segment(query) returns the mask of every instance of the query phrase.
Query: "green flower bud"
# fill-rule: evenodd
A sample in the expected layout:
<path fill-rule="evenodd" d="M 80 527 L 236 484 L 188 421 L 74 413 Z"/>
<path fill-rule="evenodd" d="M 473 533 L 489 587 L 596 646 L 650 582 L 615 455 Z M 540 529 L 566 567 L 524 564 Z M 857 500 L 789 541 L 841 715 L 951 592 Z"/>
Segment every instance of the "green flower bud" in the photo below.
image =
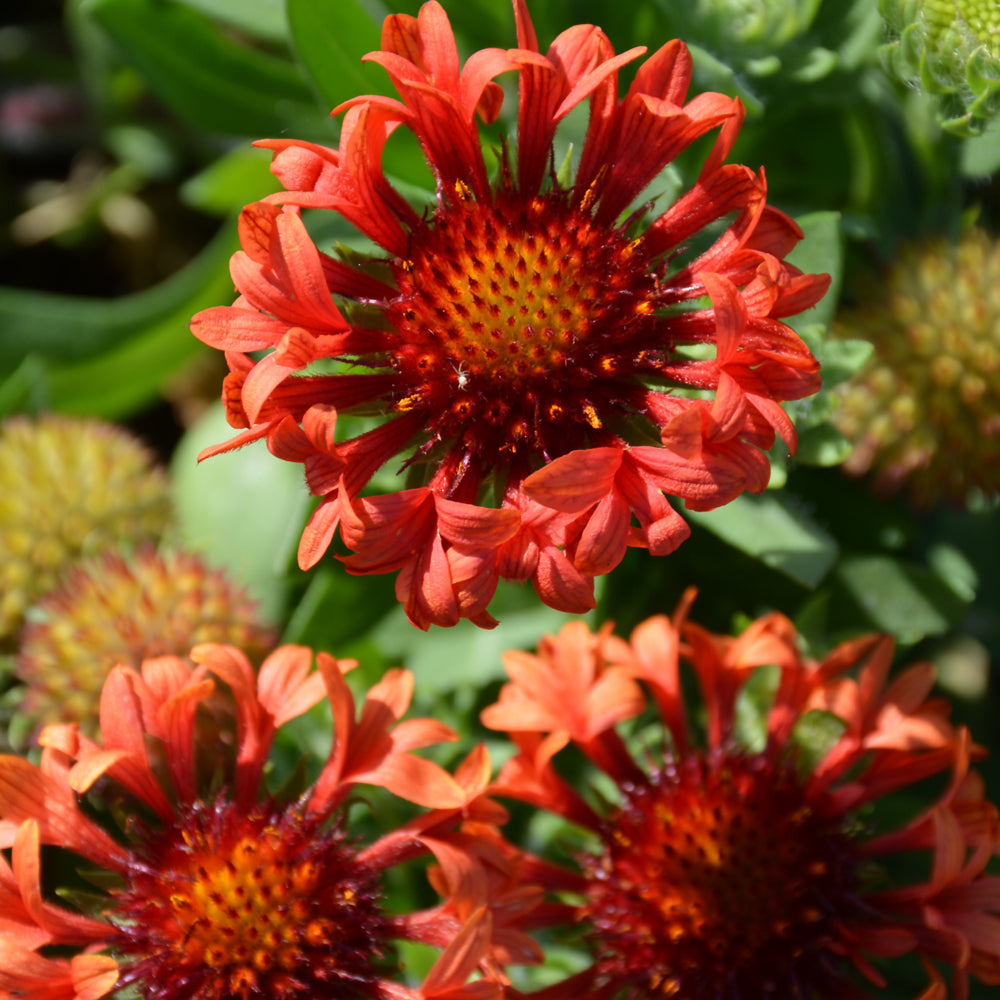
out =
<path fill-rule="evenodd" d="M 55 587 L 68 566 L 81 557 L 118 545 L 128 545 L 159 538 L 171 519 L 167 478 L 147 449 L 125 431 L 102 422 L 52 414 L 36 420 L 14 416 L 0 425 L 0 641 L 16 633 L 27 607 L 39 596 Z"/>
<path fill-rule="evenodd" d="M 961 136 L 977 135 L 1000 111 L 1000 6 L 993 0 L 880 0 L 879 7 L 888 24 L 893 39 L 881 49 L 888 71 L 902 81 L 917 86 L 937 98 L 939 119 L 942 129 Z"/>
<path fill-rule="evenodd" d="M 844 468 L 853 474 L 871 473 L 875 487 L 883 493 L 904 489 L 916 503 L 924 507 L 943 499 L 964 503 L 975 490 L 992 497 L 1000 492 L 1000 245 L 981 230 L 972 229 L 955 244 L 942 239 L 904 247 L 882 284 L 836 318 L 834 336 L 868 339 L 876 350 L 866 367 L 837 389 L 841 403 L 831 419 L 855 447 Z"/>
<path fill-rule="evenodd" d="M 26 686 L 21 691 L 16 728 L 32 729 L 53 721 L 79 721 L 87 731 L 95 730 L 101 690 L 110 669 L 118 663 L 138 668 L 144 659 L 164 655 L 186 656 L 192 647 L 203 642 L 229 643 L 240 647 L 254 660 L 275 642 L 275 635 L 258 620 L 254 602 L 221 571 L 210 570 L 198 556 L 180 552 L 160 554 L 148 546 L 129 556 L 109 552 L 73 567 L 60 587 L 43 598 L 33 609 L 23 630 L 14 670 Z"/>

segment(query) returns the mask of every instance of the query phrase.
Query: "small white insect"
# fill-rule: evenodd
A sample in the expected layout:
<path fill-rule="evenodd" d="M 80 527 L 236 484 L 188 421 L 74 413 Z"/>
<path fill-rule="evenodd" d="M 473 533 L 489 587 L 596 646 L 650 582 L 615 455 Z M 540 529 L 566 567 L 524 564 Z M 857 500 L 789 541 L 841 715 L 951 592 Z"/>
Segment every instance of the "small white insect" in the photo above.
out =
<path fill-rule="evenodd" d="M 457 383 L 458 389 L 462 390 L 465 389 L 469 382 L 470 378 L 464 367 L 464 363 L 460 362 L 457 367 L 453 366 L 457 376 Z"/>

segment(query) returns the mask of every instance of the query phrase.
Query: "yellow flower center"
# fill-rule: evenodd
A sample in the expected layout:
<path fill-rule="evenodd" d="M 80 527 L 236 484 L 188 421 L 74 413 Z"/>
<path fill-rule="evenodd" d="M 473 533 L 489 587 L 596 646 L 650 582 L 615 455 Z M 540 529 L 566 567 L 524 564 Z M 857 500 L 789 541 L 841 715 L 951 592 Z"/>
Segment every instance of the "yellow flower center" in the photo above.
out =
<path fill-rule="evenodd" d="M 393 266 L 399 293 L 388 313 L 401 338 L 394 362 L 404 387 L 394 405 L 398 411 L 427 410 L 429 430 L 438 440 L 459 438 L 489 466 L 500 452 L 515 452 L 523 445 L 559 454 L 581 445 L 627 404 L 636 373 L 653 362 L 650 344 L 663 345 L 650 335 L 656 280 L 623 232 L 597 223 L 585 208 L 560 191 L 525 201 L 501 194 L 488 206 L 467 197 L 438 211 L 433 220 L 413 233 L 408 258 Z"/>
<path fill-rule="evenodd" d="M 314 915 L 310 902 L 317 890 L 321 869 L 315 860 L 297 861 L 284 857 L 284 845 L 278 830 L 271 828 L 263 830 L 260 839 L 242 838 L 226 856 L 210 856 L 203 852 L 196 871 L 186 877 L 177 872 L 169 893 L 169 903 L 181 931 L 182 948 L 188 960 L 200 961 L 215 969 L 228 969 L 234 982 L 251 981 L 276 967 L 291 972 L 307 960 L 309 950 L 330 940 L 335 925 L 329 918 Z"/>
<path fill-rule="evenodd" d="M 381 955 L 386 926 L 375 901 L 373 874 L 358 864 L 337 829 L 327 829 L 293 811 L 259 809 L 242 816 L 231 803 L 219 802 L 214 805 L 196 804 L 172 827 L 151 837 L 144 852 L 148 865 L 134 872 L 127 889 L 118 893 L 109 917 L 118 934 L 112 942 L 124 955 L 122 983 L 151 987 L 158 1000 L 247 1000 L 263 996 L 275 1000 L 332 1000 L 363 995 L 376 976 L 374 963 Z"/>

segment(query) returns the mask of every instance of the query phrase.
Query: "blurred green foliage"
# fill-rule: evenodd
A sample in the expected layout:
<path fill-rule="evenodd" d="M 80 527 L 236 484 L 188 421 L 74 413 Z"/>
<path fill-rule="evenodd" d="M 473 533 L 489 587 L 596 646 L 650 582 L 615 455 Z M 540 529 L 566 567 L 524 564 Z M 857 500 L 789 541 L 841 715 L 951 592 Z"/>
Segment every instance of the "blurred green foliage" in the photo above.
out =
<path fill-rule="evenodd" d="M 531 590 L 509 585 L 498 597 L 499 628 L 487 634 L 469 625 L 419 635 L 406 622 L 387 577 L 350 577 L 330 559 L 305 575 L 295 567 L 295 546 L 310 505 L 298 468 L 272 459 L 260 444 L 198 466 L 197 450 L 230 435 L 217 412 L 192 426 L 192 416 L 217 394 L 221 377 L 186 327 L 192 313 L 233 298 L 227 260 L 237 246 L 235 216 L 241 206 L 276 189 L 266 156 L 249 145 L 256 138 L 287 135 L 335 145 L 339 128 L 330 108 L 358 93 L 393 93 L 385 73 L 360 57 L 377 46 L 386 4 L 371 0 L 68 0 L 31 5 L 0 30 L 0 67 L 6 78 L 0 133 L 4 287 L 0 288 L 0 414 L 51 409 L 129 421 L 171 455 L 182 535 L 250 584 L 269 614 L 281 620 L 285 638 L 363 660 L 357 675 L 370 682 L 387 666 L 404 663 L 417 673 L 417 711 L 434 713 L 467 736 L 482 736 L 475 715 L 502 676 L 501 651 L 534 644 L 565 617 L 541 606 Z M 691 518 L 693 537 L 673 556 L 655 561 L 635 549 L 601 587 L 594 622 L 612 618 L 625 630 L 652 613 L 669 612 L 687 585 L 700 588 L 695 618 L 720 631 L 774 607 L 791 616 L 817 653 L 846 636 L 874 628 L 894 634 L 908 652 L 935 652 L 963 633 L 995 657 L 1000 653 L 997 505 L 988 497 L 978 511 L 921 512 L 871 494 L 837 469 L 851 445 L 826 422 L 836 402 L 829 390 L 861 367 L 871 348 L 865 341 L 827 341 L 827 328 L 858 274 L 875 270 L 904 241 L 926 233 L 956 234 L 973 216 L 997 232 L 998 202 L 991 176 L 1000 166 L 1000 131 L 965 139 L 941 132 L 933 98 L 889 79 L 879 57 L 885 26 L 872 0 L 654 0 L 616 5 L 597 0 L 536 0 L 531 9 L 542 48 L 570 23 L 600 23 L 619 50 L 682 37 L 695 55 L 695 90 L 716 89 L 742 97 L 749 117 L 730 160 L 766 167 L 770 201 L 797 217 L 807 236 L 791 258 L 798 266 L 834 277 L 827 299 L 793 323 L 823 363 L 825 391 L 791 408 L 801 437 L 795 457 L 775 451 L 773 490 Z M 498 0 L 445 1 L 465 56 L 479 47 L 515 45 L 512 13 Z M 416 146 L 389 146 L 385 172 L 411 185 L 429 182 Z M 977 738 L 997 748 L 997 726 L 981 697 L 958 710 L 985 723 Z M 323 721 L 314 715 L 296 726 L 302 742 L 285 751 L 313 749 Z M 319 220 L 313 237 L 350 243 L 350 232 Z M 691 177 L 683 160 L 660 184 L 667 191 Z M 513 131 L 513 103 L 508 99 L 497 129 Z M 406 0 L 391 8 L 415 14 L 420 4 Z M 586 126 L 570 117 L 565 140 Z"/>

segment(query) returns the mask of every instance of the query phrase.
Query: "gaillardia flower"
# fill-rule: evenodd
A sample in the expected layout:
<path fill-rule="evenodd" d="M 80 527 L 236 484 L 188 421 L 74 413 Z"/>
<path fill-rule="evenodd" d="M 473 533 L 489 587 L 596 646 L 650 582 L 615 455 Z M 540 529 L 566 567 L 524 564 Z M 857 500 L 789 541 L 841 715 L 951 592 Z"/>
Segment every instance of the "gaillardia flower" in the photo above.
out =
<path fill-rule="evenodd" d="M 847 642 L 819 663 L 800 656 L 792 623 L 777 614 L 761 618 L 736 640 L 682 622 L 683 612 L 672 622 L 662 615 L 639 625 L 628 642 L 577 621 L 542 642 L 537 654 L 509 653 L 507 667 L 511 680 L 482 718 L 489 727 L 506 731 L 520 750 L 503 768 L 493 790 L 555 812 L 587 832 L 591 846 L 577 852 L 575 868 L 528 856 L 523 873 L 561 896 L 547 911 L 552 924 L 578 925 L 593 950 L 589 967 L 537 995 L 548 1000 L 663 997 L 684 1000 L 783 1000 L 790 997 L 856 1000 L 875 996 L 892 976 L 892 960 L 911 953 L 921 957 L 932 981 L 921 1000 L 948 996 L 938 965 L 952 966 L 955 998 L 967 997 L 967 976 L 1000 984 L 1000 878 L 984 872 L 998 842 L 1000 823 L 969 760 L 978 752 L 965 730 L 952 726 L 944 702 L 929 697 L 933 672 L 928 665 L 913 666 L 888 682 L 893 642 L 878 635 Z M 612 780 L 591 798 L 560 773 L 552 760 L 571 743 Z M 685 706 L 682 659 L 692 666 L 703 703 L 695 713 Z M 628 741 L 615 727 L 647 713 Z M 935 792 L 921 782 L 938 775 Z"/>
<path fill-rule="evenodd" d="M 129 555 L 110 551 L 95 559 L 83 561 L 68 571 L 61 585 L 38 601 L 30 621 L 22 628 L 14 670 L 25 686 L 17 710 L 22 719 L 35 727 L 48 722 L 79 722 L 89 735 L 96 724 L 101 689 L 112 667 L 122 663 L 138 669 L 144 659 L 165 655 L 184 656 L 192 646 L 207 642 L 224 642 L 240 647 L 255 663 L 274 642 L 272 631 L 259 619 L 254 601 L 221 570 L 210 569 L 198 555 L 179 551 L 159 552 L 148 545 Z"/>
<path fill-rule="evenodd" d="M 837 389 L 841 402 L 831 419 L 855 447 L 844 467 L 853 474 L 871 473 L 874 488 L 887 494 L 901 489 L 923 507 L 944 499 L 962 504 L 975 490 L 993 498 L 1000 488 L 1000 246 L 982 230 L 970 229 L 954 244 L 944 238 L 903 247 L 883 282 L 838 316 L 833 333 L 870 340 L 876 349 L 868 365 Z"/>
<path fill-rule="evenodd" d="M 266 658 L 258 675 L 236 647 L 208 643 L 190 651 L 193 662 L 167 656 L 112 670 L 100 699 L 103 745 L 92 742 L 72 723 L 45 728 L 40 767 L 14 756 L 0 757 L 0 847 L 11 850 L 11 862 L 0 856 L 0 994 L 26 1000 L 89 1000 L 113 996 L 168 1000 L 338 1000 L 345 998 L 499 1000 L 501 985 L 487 978 L 465 984 L 492 949 L 490 908 L 474 892 L 473 836 L 455 831 L 464 816 L 480 812 L 482 760 L 471 759 L 453 775 L 410 751 L 454 736 L 447 727 L 429 718 L 399 721 L 410 701 L 412 676 L 396 669 L 370 690 L 358 717 L 343 674 L 351 666 L 321 652 L 311 672 L 312 652 L 305 647 L 283 646 Z M 335 723 L 333 747 L 318 777 L 304 792 L 272 793 L 264 788 L 263 773 L 277 729 L 318 702 L 326 693 Z M 433 852 L 453 897 L 427 911 L 385 908 L 380 885 L 385 869 Z M 367 845 L 349 833 L 348 799 L 358 784 L 380 786 L 427 809 Z M 42 844 L 68 852 L 87 864 L 85 892 L 79 883 L 65 893 L 86 911 L 79 912 L 48 898 L 50 881 L 39 871 Z M 441 947 L 443 954 L 420 986 L 404 986 L 391 953 L 392 939 L 409 939 Z M 228 685 L 235 708 L 235 739 L 209 746 L 199 710 L 214 690 L 215 678 Z M 110 833 L 96 818 L 128 813 L 128 823 Z M 48 849 L 44 864 L 53 864 L 60 852 Z"/>
<path fill-rule="evenodd" d="M 19 629 L 25 610 L 38 596 L 54 588 L 70 564 L 82 556 L 92 555 L 114 546 L 132 545 L 160 538 L 170 519 L 170 503 L 165 472 L 155 465 L 152 454 L 126 431 L 100 421 L 50 414 L 34 420 L 22 416 L 7 419 L 0 428 L 0 641 Z"/>
<path fill-rule="evenodd" d="M 791 219 L 766 204 L 764 174 L 725 162 L 744 116 L 739 101 L 711 92 L 686 100 L 693 63 L 683 43 L 670 41 L 640 66 L 624 98 L 618 98 L 617 72 L 645 50 L 615 54 L 605 34 L 590 24 L 568 28 L 541 54 L 524 0 L 514 0 L 518 48 L 478 50 L 461 67 L 448 19 L 438 2 L 385 20 L 381 50 L 366 57 L 386 69 L 401 100 L 366 95 L 347 102 L 338 150 L 286 138 L 259 143 L 274 152 L 273 170 L 288 190 L 244 210 L 232 271 L 240 298 L 196 315 L 191 329 L 204 342 L 226 351 L 230 368 L 223 394 L 237 437 L 206 455 L 264 437 L 275 456 L 303 463 L 310 491 L 322 498 L 302 536 L 298 560 L 305 569 L 320 559 L 339 527 L 347 569 L 355 575 L 398 571 L 396 591 L 415 625 L 496 624 L 487 609 L 499 579 L 531 580 L 544 602 L 577 613 L 593 607 L 593 578 L 616 567 L 630 544 L 662 556 L 676 548 L 689 532 L 668 496 L 705 510 L 766 486 L 776 432 L 791 450 L 797 439 L 780 403 L 818 390 L 818 363 L 782 319 L 814 305 L 828 287 L 826 276 L 804 275 L 783 259 L 803 234 Z M 412 207 L 383 174 L 382 147 L 400 125 L 414 133 L 436 180 L 436 202 L 426 211 Z M 301 207 L 337 212 L 380 249 L 372 261 L 332 257 L 315 247 L 298 213 Z M 519 78 L 516 150 L 503 143 L 496 177 L 489 177 L 477 123 L 497 120 L 504 96 L 494 77 L 510 72 Z M 715 136 L 694 186 L 671 205 L 654 210 L 656 177 L 683 151 L 710 132 Z M 589 125 L 572 178 L 553 168 L 558 123 L 589 101 Z M 398 456 L 407 489 L 377 494 L 371 477 Z M 372 417 L 369 428 L 350 437 L 344 414 Z"/>

